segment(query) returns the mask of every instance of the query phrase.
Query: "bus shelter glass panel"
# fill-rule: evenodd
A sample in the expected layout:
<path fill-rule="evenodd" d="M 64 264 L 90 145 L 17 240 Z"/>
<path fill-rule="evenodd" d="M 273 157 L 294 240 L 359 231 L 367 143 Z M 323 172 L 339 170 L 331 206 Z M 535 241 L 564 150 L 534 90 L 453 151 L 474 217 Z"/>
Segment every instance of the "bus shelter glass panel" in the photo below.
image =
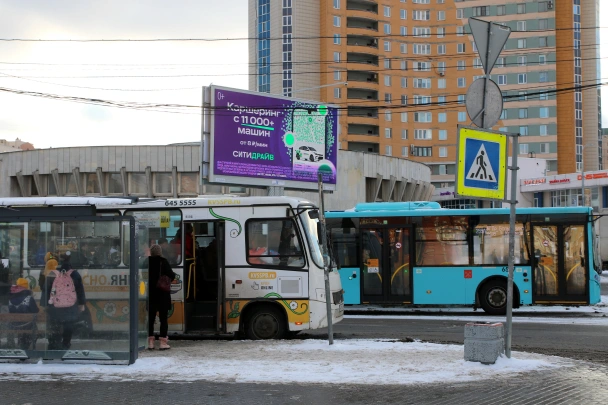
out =
<path fill-rule="evenodd" d="M 0 251 L 3 257 L 0 267 L 0 358 L 59 360 L 80 360 L 122 362 L 134 362 L 133 348 L 136 342 L 132 338 L 131 313 L 137 311 L 131 301 L 131 264 L 124 258 L 129 258 L 134 232 L 133 220 L 115 216 L 106 218 L 88 217 L 84 220 L 58 220 L 54 219 L 24 222 L 12 220 L 0 223 Z"/>
<path fill-rule="evenodd" d="M 182 219 L 180 210 L 165 210 L 128 211 L 124 214 L 135 219 L 136 227 L 135 231 L 137 242 L 134 255 L 135 265 L 138 269 L 139 284 L 138 289 L 138 316 L 137 320 L 138 344 L 140 348 L 147 345 L 148 327 L 148 303 L 147 299 L 150 286 L 148 284 L 148 267 L 151 245 L 158 244 L 161 248 L 163 257 L 167 259 L 176 274 L 176 278 L 171 286 L 172 305 L 168 315 L 169 330 L 175 332 L 183 331 L 185 309 L 183 305 L 185 294 L 184 289 L 187 285 L 184 281 L 184 269 L 178 264 L 182 263 L 191 264 L 192 236 L 192 227 L 182 228 Z M 154 333 L 158 333 L 160 325 L 158 317 L 154 317 Z M 188 260 L 182 260 L 183 251 Z M 125 240 L 125 244 L 130 242 Z"/>

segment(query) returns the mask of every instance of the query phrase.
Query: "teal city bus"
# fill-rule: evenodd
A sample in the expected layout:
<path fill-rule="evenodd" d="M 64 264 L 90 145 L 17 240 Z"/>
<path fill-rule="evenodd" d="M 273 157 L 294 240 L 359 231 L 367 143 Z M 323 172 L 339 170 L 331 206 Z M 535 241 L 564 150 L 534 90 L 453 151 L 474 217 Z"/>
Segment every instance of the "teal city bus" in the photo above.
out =
<path fill-rule="evenodd" d="M 487 314 L 506 314 L 508 268 L 509 208 L 483 209 L 444 209 L 436 202 L 359 203 L 353 210 L 326 212 L 326 220 L 334 255 L 339 263 L 345 304 L 463 305 L 483 308 Z M 565 207 L 561 208 L 517 208 L 514 259 L 514 307 L 525 305 L 591 305 L 600 302 L 600 266 L 597 237 L 594 228 L 594 220 L 591 207 Z"/>

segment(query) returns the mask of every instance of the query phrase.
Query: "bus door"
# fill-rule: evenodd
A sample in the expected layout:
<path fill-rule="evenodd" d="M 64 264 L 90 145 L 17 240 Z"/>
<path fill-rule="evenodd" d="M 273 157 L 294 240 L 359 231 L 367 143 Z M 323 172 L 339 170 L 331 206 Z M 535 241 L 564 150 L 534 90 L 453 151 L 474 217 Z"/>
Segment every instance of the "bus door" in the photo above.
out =
<path fill-rule="evenodd" d="M 189 237 L 193 238 L 192 258 L 185 257 L 184 275 L 187 294 L 186 298 L 185 332 L 222 332 L 225 328 L 225 323 L 221 321 L 221 304 L 223 300 L 223 288 L 225 251 L 224 232 L 224 221 L 197 221 L 187 223 L 184 228 L 192 231 L 191 235 L 185 234 L 184 238 Z"/>
<path fill-rule="evenodd" d="M 533 274 L 533 302 L 537 304 L 563 304 L 587 303 L 588 277 L 587 278 L 589 264 L 586 240 L 585 224 L 536 224 L 532 226 L 533 234 L 534 269 Z"/>
<path fill-rule="evenodd" d="M 407 227 L 377 227 L 361 228 L 361 252 L 362 256 L 361 265 L 361 303 L 410 303 L 412 299 L 410 263 L 411 253 L 411 245 L 410 240 L 411 228 Z"/>

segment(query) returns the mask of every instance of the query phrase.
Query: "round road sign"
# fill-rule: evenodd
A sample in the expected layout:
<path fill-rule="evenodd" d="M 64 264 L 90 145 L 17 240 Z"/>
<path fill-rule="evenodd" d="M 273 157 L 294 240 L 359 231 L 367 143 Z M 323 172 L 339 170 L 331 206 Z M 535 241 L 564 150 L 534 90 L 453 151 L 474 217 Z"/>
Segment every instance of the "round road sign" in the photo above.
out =
<path fill-rule="evenodd" d="M 469 88 L 466 95 L 466 106 L 469 117 L 474 124 L 481 128 L 490 128 L 497 123 L 503 111 L 503 101 L 502 94 L 497 84 L 491 79 L 487 80 L 486 99 L 486 119 L 485 126 L 483 122 L 484 115 L 483 111 L 484 101 L 485 78 L 481 78 L 474 81 Z"/>

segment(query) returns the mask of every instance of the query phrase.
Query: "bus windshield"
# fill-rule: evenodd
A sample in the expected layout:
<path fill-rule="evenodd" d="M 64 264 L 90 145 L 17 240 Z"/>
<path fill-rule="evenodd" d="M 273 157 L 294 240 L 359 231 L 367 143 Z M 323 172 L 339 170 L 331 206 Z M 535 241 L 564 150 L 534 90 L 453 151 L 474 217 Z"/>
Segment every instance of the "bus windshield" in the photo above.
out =
<path fill-rule="evenodd" d="M 323 258 L 321 250 L 317 224 L 319 223 L 318 214 L 318 210 L 311 207 L 305 210 L 300 216 L 302 222 L 305 230 L 307 239 L 309 243 L 312 259 L 319 268 L 324 268 L 323 263 Z M 298 207 L 302 209 L 307 207 Z"/>

